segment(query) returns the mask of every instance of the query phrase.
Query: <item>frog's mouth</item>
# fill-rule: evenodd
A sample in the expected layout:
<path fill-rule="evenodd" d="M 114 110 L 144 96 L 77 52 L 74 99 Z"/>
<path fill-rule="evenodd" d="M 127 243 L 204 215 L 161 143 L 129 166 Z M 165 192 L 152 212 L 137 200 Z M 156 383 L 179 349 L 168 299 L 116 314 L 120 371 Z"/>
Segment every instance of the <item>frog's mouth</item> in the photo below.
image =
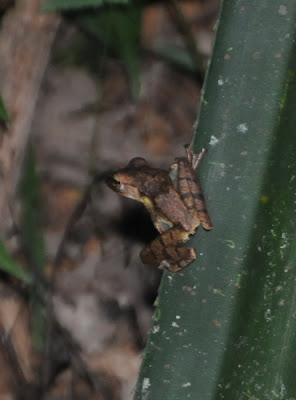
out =
<path fill-rule="evenodd" d="M 113 177 L 115 176 L 108 176 L 106 179 L 106 184 L 113 190 L 119 193 L 121 192 L 120 189 L 120 182 Z"/>

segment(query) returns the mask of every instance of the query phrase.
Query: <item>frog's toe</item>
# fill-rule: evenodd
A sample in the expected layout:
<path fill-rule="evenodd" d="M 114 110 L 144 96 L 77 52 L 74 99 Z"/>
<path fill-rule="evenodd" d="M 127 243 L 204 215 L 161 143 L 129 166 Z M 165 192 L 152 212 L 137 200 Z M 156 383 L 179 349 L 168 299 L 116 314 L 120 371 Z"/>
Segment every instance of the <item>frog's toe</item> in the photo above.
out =
<path fill-rule="evenodd" d="M 162 270 L 166 269 L 170 270 L 171 266 L 169 262 L 166 260 L 162 260 L 158 267 L 158 268 Z"/>
<path fill-rule="evenodd" d="M 170 271 L 171 272 L 176 272 L 182 269 L 191 263 L 197 257 L 195 249 L 191 248 L 187 248 L 177 247 L 178 248 L 167 249 L 167 252 L 170 253 L 170 249 L 174 256 L 174 257 L 168 259 L 162 260 L 162 261 L 159 266 L 160 269 L 166 269 Z M 178 255 L 178 257 L 176 257 L 176 252 Z"/>

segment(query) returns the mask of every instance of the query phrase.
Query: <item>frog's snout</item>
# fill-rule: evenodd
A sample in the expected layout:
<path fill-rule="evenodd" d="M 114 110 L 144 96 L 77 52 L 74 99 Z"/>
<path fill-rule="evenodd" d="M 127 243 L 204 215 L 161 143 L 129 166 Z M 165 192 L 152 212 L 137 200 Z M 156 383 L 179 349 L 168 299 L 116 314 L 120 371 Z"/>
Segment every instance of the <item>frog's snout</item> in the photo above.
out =
<path fill-rule="evenodd" d="M 117 192 L 121 191 L 120 190 L 120 182 L 113 176 L 115 175 L 111 175 L 106 178 L 106 184 L 113 190 Z"/>

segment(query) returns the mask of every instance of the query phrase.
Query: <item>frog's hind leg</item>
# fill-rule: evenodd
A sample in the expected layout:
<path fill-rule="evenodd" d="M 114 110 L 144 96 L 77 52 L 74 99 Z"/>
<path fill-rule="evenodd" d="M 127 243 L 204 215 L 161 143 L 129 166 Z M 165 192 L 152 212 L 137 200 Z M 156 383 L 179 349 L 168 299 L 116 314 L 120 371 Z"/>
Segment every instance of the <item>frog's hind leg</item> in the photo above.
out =
<path fill-rule="evenodd" d="M 197 209 L 198 216 L 204 229 L 209 230 L 211 230 L 213 227 L 209 214 L 208 214 L 202 189 L 199 181 L 198 178 L 194 181 L 196 182 L 189 181 L 189 185 L 193 198 L 195 206 L 196 211 Z"/>
<path fill-rule="evenodd" d="M 162 250 L 161 255 L 152 250 L 151 245 L 141 251 L 141 258 L 144 264 L 149 264 L 157 266 L 161 269 L 167 269 L 171 272 L 176 272 L 182 269 L 196 259 L 196 251 L 192 248 L 188 248 L 176 246 L 171 246 Z"/>
<path fill-rule="evenodd" d="M 192 213 L 196 212 L 199 219 L 204 229 L 211 230 L 213 227 L 212 223 L 207 211 L 202 189 L 200 182 L 196 173 L 192 166 L 198 166 L 202 158 L 206 151 L 204 150 L 196 156 L 189 148 L 187 151 L 188 160 L 184 159 L 183 158 L 179 164 L 179 167 L 177 171 L 176 181 L 177 189 L 182 199 L 186 206 Z"/>
<path fill-rule="evenodd" d="M 172 272 L 175 272 L 183 268 L 196 259 L 196 253 L 194 249 L 181 247 L 181 244 L 185 242 L 188 239 L 189 233 L 178 228 L 175 227 L 170 229 L 155 239 L 146 248 L 141 251 L 141 258 L 143 263 L 155 265 L 161 268 L 165 268 Z"/>
<path fill-rule="evenodd" d="M 195 249 L 191 248 L 181 247 L 168 247 L 166 250 L 168 255 L 171 257 L 167 259 L 165 259 L 159 264 L 159 268 L 161 269 L 165 268 L 171 272 L 176 272 L 184 268 L 197 258 L 196 252 Z"/>

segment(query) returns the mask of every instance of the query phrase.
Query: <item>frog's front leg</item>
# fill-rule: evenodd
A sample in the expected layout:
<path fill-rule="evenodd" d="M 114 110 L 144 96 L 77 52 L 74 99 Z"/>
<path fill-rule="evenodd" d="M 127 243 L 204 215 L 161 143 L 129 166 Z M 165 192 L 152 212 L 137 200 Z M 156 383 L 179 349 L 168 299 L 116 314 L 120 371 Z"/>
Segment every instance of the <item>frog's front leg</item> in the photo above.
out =
<path fill-rule="evenodd" d="M 161 268 L 165 268 L 172 272 L 175 272 L 185 267 L 194 260 L 196 259 L 196 251 L 192 248 L 181 247 L 182 244 L 188 240 L 189 233 L 182 229 L 177 227 L 173 227 L 160 235 L 154 240 L 144 249 L 141 252 L 141 258 L 143 263 L 155 265 Z"/>

